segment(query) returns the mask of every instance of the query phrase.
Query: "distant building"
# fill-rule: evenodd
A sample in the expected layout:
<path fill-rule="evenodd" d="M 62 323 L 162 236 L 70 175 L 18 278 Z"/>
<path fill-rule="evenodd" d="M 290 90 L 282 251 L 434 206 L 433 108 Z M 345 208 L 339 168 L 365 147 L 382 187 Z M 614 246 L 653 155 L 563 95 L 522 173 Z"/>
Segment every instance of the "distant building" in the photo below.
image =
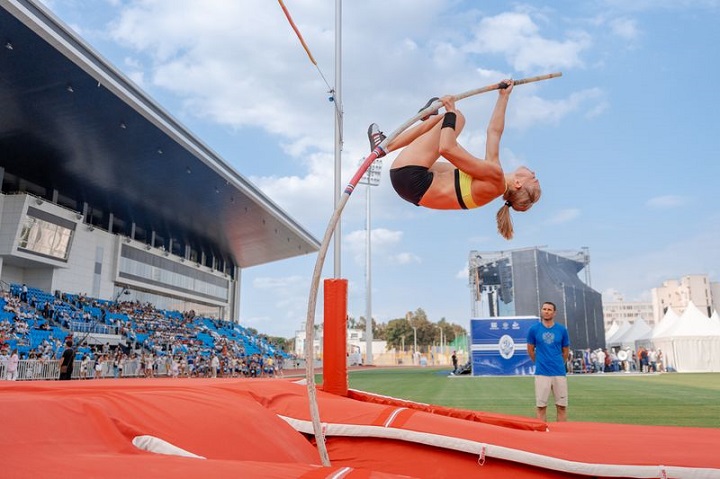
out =
<path fill-rule="evenodd" d="M 652 289 L 652 301 L 654 316 L 657 322 L 663 317 L 668 309 L 672 308 L 679 316 L 683 313 L 689 302 L 693 302 L 698 309 L 709 317 L 720 305 L 720 283 L 714 283 L 710 282 L 707 275 L 686 275 L 677 280 L 670 280 L 664 281 L 661 287 Z"/>
<path fill-rule="evenodd" d="M 641 318 L 647 322 L 650 327 L 654 327 L 658 323 L 659 319 L 655 317 L 653 303 L 649 301 L 644 302 L 638 301 L 626 301 L 619 295 L 615 295 L 612 301 L 603 301 L 604 327 L 606 331 L 614 321 L 621 325 L 624 321 L 632 325 L 637 318 Z"/>
<path fill-rule="evenodd" d="M 349 328 L 347 328 L 346 336 L 348 360 L 349 364 L 361 364 L 366 355 L 367 345 L 365 335 L 365 330 Z M 324 329 L 324 324 L 315 325 L 314 342 L 314 356 L 319 359 L 322 359 L 323 353 Z M 302 329 L 295 331 L 295 346 L 294 353 L 300 357 L 304 357 L 307 334 L 303 323 Z M 386 352 L 387 350 L 387 342 L 383 340 L 374 340 L 372 343 L 372 353 L 374 358 Z"/>
<path fill-rule="evenodd" d="M 473 317 L 524 316 L 538 316 L 543 302 L 550 301 L 557 305 L 556 321 L 568 327 L 572 349 L 602 347 L 605 343 L 603 321 L 602 295 L 590 287 L 589 253 L 586 247 L 579 251 L 561 252 L 550 252 L 536 247 L 509 251 L 487 252 L 471 251 L 469 259 L 469 276 Z M 578 276 L 581 271 L 585 273 L 584 281 Z"/>

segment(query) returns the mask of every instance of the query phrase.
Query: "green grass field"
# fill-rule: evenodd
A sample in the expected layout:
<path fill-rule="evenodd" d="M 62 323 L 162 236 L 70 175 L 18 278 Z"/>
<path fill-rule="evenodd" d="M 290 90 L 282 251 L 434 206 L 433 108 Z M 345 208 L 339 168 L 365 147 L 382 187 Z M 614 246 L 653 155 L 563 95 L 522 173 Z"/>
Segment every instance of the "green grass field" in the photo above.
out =
<path fill-rule="evenodd" d="M 594 374 L 569 376 L 570 403 L 568 419 L 572 421 L 705 427 L 720 427 L 720 373 L 688 374 L 673 374 L 656 375 Z M 535 417 L 533 377 L 472 377 L 468 376 L 448 377 L 448 369 L 426 368 L 422 369 L 408 368 L 380 369 L 369 368 L 349 372 L 349 388 L 425 403 L 482 411 Z M 555 420 L 554 406 L 548 409 L 548 420 Z"/>

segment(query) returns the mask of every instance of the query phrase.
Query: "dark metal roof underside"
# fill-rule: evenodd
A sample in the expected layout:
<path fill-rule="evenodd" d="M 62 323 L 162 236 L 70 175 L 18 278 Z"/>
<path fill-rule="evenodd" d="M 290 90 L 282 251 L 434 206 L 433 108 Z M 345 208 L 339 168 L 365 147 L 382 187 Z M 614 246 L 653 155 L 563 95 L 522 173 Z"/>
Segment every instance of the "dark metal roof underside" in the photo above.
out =
<path fill-rule="evenodd" d="M 84 203 L 107 218 L 111 213 L 126 235 L 132 222 L 139 231 L 155 231 L 159 237 L 190 245 L 195 249 L 245 267 L 318 251 L 318 241 L 121 74 L 44 8 L 30 1 L 0 0 L 0 166 L 5 169 L 6 178 L 16 178 L 44 188 L 48 199 L 54 190 L 81 210 Z"/>

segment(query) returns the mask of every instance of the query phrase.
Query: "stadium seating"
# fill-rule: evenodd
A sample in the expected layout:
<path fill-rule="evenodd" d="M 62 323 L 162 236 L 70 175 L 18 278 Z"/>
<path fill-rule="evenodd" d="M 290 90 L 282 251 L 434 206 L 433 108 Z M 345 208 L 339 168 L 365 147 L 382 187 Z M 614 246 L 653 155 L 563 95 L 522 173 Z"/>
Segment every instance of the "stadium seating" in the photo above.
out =
<path fill-rule="evenodd" d="M 27 357 L 29 353 L 46 354 L 51 344 L 53 358 L 57 358 L 62 352 L 64 339 L 76 332 L 100 332 L 99 327 L 110 327 L 122 335 L 127 345 L 153 353 L 157 357 L 180 354 L 190 356 L 209 357 L 214 353 L 229 354 L 241 359 L 249 358 L 261 364 L 266 357 L 276 357 L 289 358 L 288 354 L 269 343 L 266 339 L 239 325 L 232 322 L 203 317 L 192 317 L 184 312 L 156 309 L 150 305 L 128 302 L 117 302 L 68 293 L 54 295 L 34 287 L 28 287 L 27 303 L 20 306 L 20 312 L 27 325 L 26 331 L 4 341 L 10 348 L 17 348 L 21 356 Z M 0 322 L 4 321 L 12 327 L 17 320 L 17 313 L 3 310 L 7 302 L 0 298 Z M 77 360 L 88 354 L 93 359 L 96 352 L 86 344 L 79 344 L 77 350 Z M 10 296 L 19 297 L 22 288 L 21 284 L 10 284 Z M 45 312 L 48 318 L 42 316 L 47 304 L 52 314 Z"/>

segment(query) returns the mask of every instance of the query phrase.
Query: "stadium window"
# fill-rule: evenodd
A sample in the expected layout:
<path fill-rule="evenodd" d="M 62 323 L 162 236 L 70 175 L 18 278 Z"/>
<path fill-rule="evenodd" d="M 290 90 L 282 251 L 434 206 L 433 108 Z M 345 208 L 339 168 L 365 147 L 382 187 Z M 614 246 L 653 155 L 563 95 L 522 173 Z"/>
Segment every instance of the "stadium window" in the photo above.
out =
<path fill-rule="evenodd" d="M 76 224 L 32 207 L 29 207 L 21 230 L 18 245 L 18 250 L 37 255 L 64 261 L 68 259 Z"/>

